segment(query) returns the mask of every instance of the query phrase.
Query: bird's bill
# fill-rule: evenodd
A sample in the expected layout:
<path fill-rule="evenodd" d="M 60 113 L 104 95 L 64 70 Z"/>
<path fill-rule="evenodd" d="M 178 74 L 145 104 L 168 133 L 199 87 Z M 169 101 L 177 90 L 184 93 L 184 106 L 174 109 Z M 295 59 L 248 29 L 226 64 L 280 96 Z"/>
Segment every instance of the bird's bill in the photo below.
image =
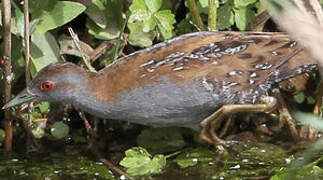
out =
<path fill-rule="evenodd" d="M 14 98 L 2 107 L 2 109 L 4 109 L 19 105 L 24 103 L 31 102 L 36 99 L 37 96 L 32 94 L 27 91 L 27 89 L 25 89 Z"/>

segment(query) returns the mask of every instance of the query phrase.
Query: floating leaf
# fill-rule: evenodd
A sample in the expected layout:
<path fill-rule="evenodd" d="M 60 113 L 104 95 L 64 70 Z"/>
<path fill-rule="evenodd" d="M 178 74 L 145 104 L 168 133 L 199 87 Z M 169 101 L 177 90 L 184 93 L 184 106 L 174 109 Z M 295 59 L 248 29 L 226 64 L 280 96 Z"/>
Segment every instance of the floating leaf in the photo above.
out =
<path fill-rule="evenodd" d="M 137 143 L 138 145 L 147 149 L 151 152 L 154 153 L 167 153 L 175 151 L 180 149 L 184 147 L 185 146 L 185 142 L 182 135 L 181 130 L 181 128 L 173 127 L 162 127 L 158 128 L 151 128 L 143 130 L 139 136 L 137 138 Z"/>
<path fill-rule="evenodd" d="M 199 162 L 209 162 L 213 160 L 214 153 L 211 151 L 207 149 L 203 148 L 198 148 L 194 149 L 189 149 L 185 152 L 181 153 L 174 161 L 182 168 L 191 167 L 189 166 L 194 166 Z"/>
<path fill-rule="evenodd" d="M 294 100 L 299 104 L 303 103 L 305 100 L 305 94 L 302 92 L 299 93 L 295 95 L 294 96 Z"/>
<path fill-rule="evenodd" d="M 64 124 L 66 123 L 60 122 L 56 122 L 56 124 L 55 122 L 51 128 L 51 134 L 55 137 L 59 139 L 63 138 L 67 136 L 69 132 L 69 128 L 68 125 Z"/>
<path fill-rule="evenodd" d="M 155 174 L 159 173 L 165 168 L 166 164 L 166 160 L 165 156 L 161 155 L 155 155 L 152 159 L 150 154 L 143 148 L 139 147 L 135 147 L 126 151 L 126 156 L 121 162 L 120 160 L 120 165 L 125 167 L 126 169 L 127 167 L 127 173 L 134 176 L 140 175 L 144 175 Z"/>

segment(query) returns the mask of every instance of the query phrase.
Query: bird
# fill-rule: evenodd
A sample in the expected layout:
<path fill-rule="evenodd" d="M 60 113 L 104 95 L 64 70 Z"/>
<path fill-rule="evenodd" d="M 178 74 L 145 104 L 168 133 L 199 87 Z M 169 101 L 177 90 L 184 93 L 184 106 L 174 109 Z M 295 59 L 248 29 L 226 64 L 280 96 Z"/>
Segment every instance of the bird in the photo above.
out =
<path fill-rule="evenodd" d="M 309 53 L 283 32 L 263 32 L 205 31 L 182 35 L 138 51 L 118 59 L 108 66 L 97 72 L 89 72 L 79 66 L 69 62 L 61 63 L 52 63 L 40 70 L 25 90 L 20 93 L 2 108 L 7 108 L 31 101 L 37 102 L 42 101 L 67 103 L 75 105 L 82 110 L 100 118 L 122 120 L 134 123 L 157 127 L 162 126 L 171 126 L 188 127 L 193 129 L 200 130 L 200 137 L 207 142 L 218 144 L 226 144 L 226 141 L 218 137 L 214 130 L 221 118 L 226 115 L 238 112 L 270 112 L 277 107 L 277 100 L 272 90 L 281 82 L 301 74 L 317 71 L 318 67 L 316 60 L 310 57 Z"/>

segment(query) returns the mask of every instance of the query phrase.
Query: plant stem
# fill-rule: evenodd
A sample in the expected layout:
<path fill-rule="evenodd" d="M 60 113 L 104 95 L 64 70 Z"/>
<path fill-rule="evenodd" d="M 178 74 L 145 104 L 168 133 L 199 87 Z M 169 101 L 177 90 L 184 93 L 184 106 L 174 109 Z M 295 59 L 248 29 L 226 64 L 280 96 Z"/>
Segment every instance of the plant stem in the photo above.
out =
<path fill-rule="evenodd" d="M 192 18 L 193 22 L 197 27 L 199 31 L 203 31 L 207 30 L 205 28 L 201 17 L 197 6 L 195 0 L 189 0 L 187 1 L 188 7 L 190 10 L 190 11 Z"/>
<path fill-rule="evenodd" d="M 217 30 L 216 23 L 217 23 L 216 19 L 217 21 L 217 0 L 211 0 L 207 1 L 209 2 L 209 7 L 208 22 L 208 30 L 213 31 Z"/>
<path fill-rule="evenodd" d="M 10 0 L 3 0 L 2 3 L 2 12 L 3 36 L 2 34 L 4 47 L 3 48 L 3 56 L 2 58 L 4 62 L 4 76 L 3 74 L 4 80 L 4 103 L 8 103 L 11 98 L 11 83 L 13 78 L 11 62 L 11 5 Z M 6 109 L 5 112 L 5 148 L 6 151 L 11 151 L 12 149 L 13 133 L 13 127 L 11 117 L 11 113 L 10 109 Z"/>
<path fill-rule="evenodd" d="M 118 58 L 118 54 L 121 41 L 122 36 L 126 27 L 126 25 L 128 21 L 128 17 L 127 14 L 122 28 L 120 31 L 119 35 L 115 49 L 114 56 L 113 60 L 116 60 Z"/>
<path fill-rule="evenodd" d="M 96 71 L 92 66 L 88 59 L 85 56 L 79 44 L 79 40 L 80 41 L 77 35 L 77 33 L 76 35 L 71 27 L 68 28 L 68 29 L 71 36 L 76 47 L 80 53 L 82 57 L 82 59 L 87 68 L 90 72 L 96 72 Z"/>

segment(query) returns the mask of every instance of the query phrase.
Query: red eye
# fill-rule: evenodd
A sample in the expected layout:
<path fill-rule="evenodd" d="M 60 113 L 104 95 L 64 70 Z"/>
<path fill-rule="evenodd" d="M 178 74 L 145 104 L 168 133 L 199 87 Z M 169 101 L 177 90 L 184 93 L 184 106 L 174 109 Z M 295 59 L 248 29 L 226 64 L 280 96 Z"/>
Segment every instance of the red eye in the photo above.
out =
<path fill-rule="evenodd" d="M 48 80 L 44 82 L 43 82 L 40 87 L 40 90 L 44 91 L 48 91 L 52 90 L 53 86 L 54 88 L 54 83 Z"/>

